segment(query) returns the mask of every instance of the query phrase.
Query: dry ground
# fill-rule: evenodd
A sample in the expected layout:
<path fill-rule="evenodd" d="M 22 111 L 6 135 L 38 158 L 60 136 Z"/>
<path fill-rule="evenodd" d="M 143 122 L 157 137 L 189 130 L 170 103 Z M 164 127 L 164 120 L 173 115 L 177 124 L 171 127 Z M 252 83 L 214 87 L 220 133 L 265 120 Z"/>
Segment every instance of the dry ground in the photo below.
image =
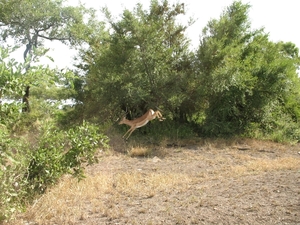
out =
<path fill-rule="evenodd" d="M 11 224 L 59 224 L 89 225 L 100 224 L 242 224 L 300 224 L 300 145 L 291 146 L 253 140 L 235 141 L 211 141 L 199 140 L 182 146 L 166 144 L 145 147 L 123 144 L 124 149 L 129 150 L 128 154 L 114 152 L 102 153 L 100 162 L 96 165 L 87 168 L 87 178 L 79 183 L 69 177 L 65 177 L 59 184 L 29 207 L 27 212 L 18 216 Z M 136 155 L 148 155 L 148 157 L 136 157 Z"/>

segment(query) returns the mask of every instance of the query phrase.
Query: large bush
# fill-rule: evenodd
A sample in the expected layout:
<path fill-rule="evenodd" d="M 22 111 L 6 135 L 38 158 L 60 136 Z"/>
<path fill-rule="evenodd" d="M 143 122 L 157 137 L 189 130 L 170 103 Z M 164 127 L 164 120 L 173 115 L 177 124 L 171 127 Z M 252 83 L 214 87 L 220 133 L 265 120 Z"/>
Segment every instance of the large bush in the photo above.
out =
<path fill-rule="evenodd" d="M 223 135 L 237 135 L 250 134 L 254 132 L 262 131 L 270 137 L 271 132 L 281 131 L 282 127 L 278 124 L 284 124 L 289 123 L 291 127 L 297 127 L 297 122 L 299 126 L 300 93 L 299 90 L 300 80 L 297 73 L 299 62 L 298 48 L 293 43 L 274 43 L 270 41 L 267 34 L 262 30 L 252 30 L 250 24 L 248 16 L 248 12 L 250 5 L 237 1 L 227 8 L 221 16 L 219 20 L 214 19 L 210 21 L 203 31 L 203 33 L 197 53 L 198 61 L 199 77 L 202 81 L 199 87 L 199 93 L 203 93 L 207 101 L 207 106 L 202 130 L 205 134 L 214 136 Z M 285 136 L 288 133 L 281 133 Z M 272 130 L 267 128 L 272 126 Z M 254 123 L 259 126 L 253 126 Z M 291 133 L 297 133 L 296 130 Z"/>

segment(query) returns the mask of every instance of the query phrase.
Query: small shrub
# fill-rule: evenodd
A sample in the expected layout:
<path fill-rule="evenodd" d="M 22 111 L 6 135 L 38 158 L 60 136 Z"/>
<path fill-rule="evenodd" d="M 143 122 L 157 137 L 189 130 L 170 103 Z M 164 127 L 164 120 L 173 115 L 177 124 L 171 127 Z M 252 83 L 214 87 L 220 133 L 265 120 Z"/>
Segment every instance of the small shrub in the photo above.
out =
<path fill-rule="evenodd" d="M 29 189 L 35 193 L 44 193 L 47 187 L 56 183 L 63 174 L 70 173 L 79 179 L 83 178 L 83 169 L 86 164 L 91 164 L 97 161 L 96 152 L 99 147 L 103 148 L 107 147 L 108 138 L 104 135 L 98 132 L 98 127 L 85 122 L 80 126 L 75 127 L 65 131 L 56 129 L 53 124 L 49 124 L 43 129 L 37 149 L 33 150 L 29 158 L 30 160 L 26 176 L 29 182 Z"/>

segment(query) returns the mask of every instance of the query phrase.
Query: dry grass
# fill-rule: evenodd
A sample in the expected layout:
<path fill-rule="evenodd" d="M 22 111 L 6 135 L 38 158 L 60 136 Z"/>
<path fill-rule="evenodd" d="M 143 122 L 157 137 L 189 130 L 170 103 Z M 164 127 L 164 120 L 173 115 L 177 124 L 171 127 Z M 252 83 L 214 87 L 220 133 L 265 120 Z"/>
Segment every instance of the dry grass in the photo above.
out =
<path fill-rule="evenodd" d="M 232 176 L 243 176 L 249 174 L 258 174 L 263 172 L 267 172 L 285 170 L 295 170 L 300 169 L 300 167 L 299 163 L 300 163 L 299 159 L 291 157 L 283 157 L 285 158 L 275 159 L 264 159 L 252 160 L 247 163 L 243 165 L 232 166 L 231 171 L 232 172 L 227 175 Z"/>
<path fill-rule="evenodd" d="M 230 181 L 242 182 L 241 188 L 253 182 L 254 177 L 272 173 L 290 171 L 294 173 L 296 171 L 300 172 L 300 157 L 297 153 L 297 146 L 285 146 L 270 142 L 259 142 L 251 140 L 228 140 L 206 141 L 201 140 L 197 143 L 190 142 L 183 147 L 169 148 L 160 148 L 133 146 L 127 147 L 129 157 L 123 154 L 106 154 L 98 165 L 92 167 L 87 170 L 88 177 L 79 183 L 68 176 L 64 177 L 58 185 L 47 192 L 14 221 L 10 224 L 27 224 L 29 220 L 37 224 L 101 224 L 103 218 L 103 224 L 139 224 L 143 221 L 149 224 L 161 224 L 150 217 L 162 214 L 161 218 L 172 218 L 164 224 L 185 224 L 200 223 L 195 210 L 200 209 L 208 215 L 205 209 L 211 208 L 214 210 L 221 206 L 214 206 L 211 200 L 210 191 L 215 190 L 216 201 L 223 201 L 220 195 L 223 187 L 225 195 L 232 189 Z M 233 196 L 257 195 L 254 190 L 242 190 L 238 193 L 232 193 Z M 237 150 L 237 146 L 249 146 L 249 150 L 245 151 Z M 252 206 L 251 210 L 260 211 L 260 204 Z M 246 210 L 237 205 L 235 209 Z M 205 223 L 210 223 L 211 218 L 207 218 Z M 236 203 L 230 202 L 227 208 Z M 159 156 L 159 160 L 155 160 L 154 156 Z M 141 157 L 152 156 L 149 158 L 134 158 Z M 178 210 L 185 210 L 178 214 Z M 239 220 L 246 221 L 246 217 Z M 234 219 L 233 224 L 239 221 Z M 193 149 L 189 150 L 189 144 Z M 191 213 L 185 216 L 187 212 Z"/>
<path fill-rule="evenodd" d="M 132 157 L 146 157 L 151 155 L 151 149 L 144 147 L 133 147 L 133 149 L 132 147 L 130 151 L 129 149 L 128 155 Z"/>
<path fill-rule="evenodd" d="M 23 218 L 27 221 L 34 221 L 39 224 L 71 224 L 78 220 L 86 218 L 90 213 L 93 214 L 97 213 L 104 217 L 117 218 L 121 217 L 123 213 L 121 209 L 117 207 L 119 201 L 125 200 L 130 202 L 130 198 L 141 198 L 146 199 L 151 198 L 159 192 L 165 192 L 175 187 L 178 191 L 182 191 L 186 189 L 190 179 L 183 174 L 173 173 L 156 173 L 146 174 L 137 171 L 135 172 L 122 172 L 115 174 L 104 174 L 100 173 L 89 177 L 79 183 L 69 177 L 65 177 L 58 186 L 54 188 L 38 200 L 28 209 Z M 20 225 L 25 221 L 18 221 Z"/>

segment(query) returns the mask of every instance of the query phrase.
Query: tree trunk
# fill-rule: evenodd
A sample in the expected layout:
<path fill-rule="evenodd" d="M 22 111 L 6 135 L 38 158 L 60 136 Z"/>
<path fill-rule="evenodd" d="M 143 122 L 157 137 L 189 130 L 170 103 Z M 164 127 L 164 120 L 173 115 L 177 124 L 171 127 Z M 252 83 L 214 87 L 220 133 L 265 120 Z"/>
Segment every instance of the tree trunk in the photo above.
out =
<path fill-rule="evenodd" d="M 22 112 L 28 112 L 28 113 L 30 112 L 29 97 L 29 92 L 30 86 L 27 86 L 25 92 L 24 96 L 23 94 L 23 100 L 22 98 L 23 105 Z"/>
<path fill-rule="evenodd" d="M 25 90 L 25 95 L 24 93 L 22 101 L 23 105 L 22 112 L 28 112 L 29 114 L 30 110 L 29 97 L 29 92 L 30 86 L 27 86 Z M 23 55 L 24 59 L 24 62 L 26 62 L 27 55 L 31 56 L 30 57 L 28 64 L 25 69 L 26 69 L 26 73 L 29 70 L 31 61 L 31 57 L 32 45 L 30 40 L 29 42 L 26 46 L 26 48 Z"/>

